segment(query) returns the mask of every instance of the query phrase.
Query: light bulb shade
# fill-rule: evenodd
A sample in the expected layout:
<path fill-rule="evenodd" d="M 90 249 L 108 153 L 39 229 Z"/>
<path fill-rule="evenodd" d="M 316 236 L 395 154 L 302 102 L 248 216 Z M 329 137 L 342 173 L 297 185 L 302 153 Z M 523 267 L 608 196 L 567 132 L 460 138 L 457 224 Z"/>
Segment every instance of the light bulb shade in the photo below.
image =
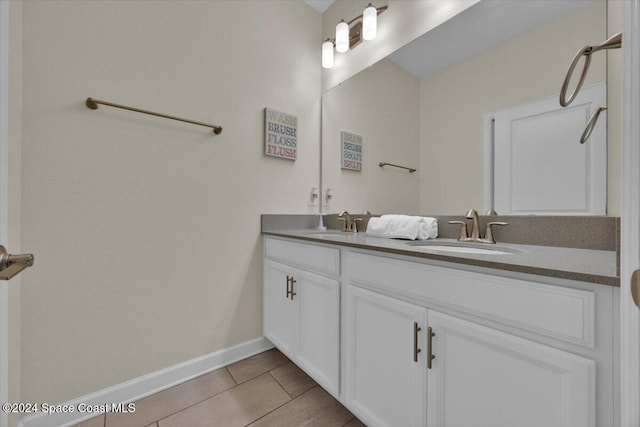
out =
<path fill-rule="evenodd" d="M 370 4 L 365 10 L 364 8 L 363 17 L 362 36 L 364 40 L 372 40 L 376 37 L 377 29 L 377 9 Z"/>
<path fill-rule="evenodd" d="M 349 27 L 347 23 L 343 20 L 336 25 L 336 36 L 335 40 L 336 46 L 336 51 L 342 53 L 343 53 L 349 50 Z"/>
<path fill-rule="evenodd" d="M 332 68 L 334 64 L 334 59 L 333 44 L 330 40 L 326 40 L 322 45 L 322 67 L 328 69 Z"/>

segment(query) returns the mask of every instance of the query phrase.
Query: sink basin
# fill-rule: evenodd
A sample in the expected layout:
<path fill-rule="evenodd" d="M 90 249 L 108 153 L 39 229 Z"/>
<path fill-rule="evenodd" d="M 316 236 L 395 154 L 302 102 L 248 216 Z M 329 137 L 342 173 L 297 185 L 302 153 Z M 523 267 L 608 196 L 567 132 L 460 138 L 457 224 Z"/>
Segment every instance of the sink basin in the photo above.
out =
<path fill-rule="evenodd" d="M 516 252 L 514 250 L 500 246 L 479 243 L 454 242 L 446 243 L 434 241 L 421 241 L 417 242 L 407 242 L 408 245 L 418 249 L 426 251 L 443 252 L 462 254 L 500 255 L 509 255 Z"/>

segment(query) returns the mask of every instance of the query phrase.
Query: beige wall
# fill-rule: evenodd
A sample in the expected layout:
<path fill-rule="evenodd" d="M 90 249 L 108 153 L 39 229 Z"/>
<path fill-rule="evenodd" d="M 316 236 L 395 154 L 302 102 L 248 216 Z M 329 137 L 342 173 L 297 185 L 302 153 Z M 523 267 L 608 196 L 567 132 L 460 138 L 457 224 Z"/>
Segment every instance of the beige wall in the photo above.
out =
<path fill-rule="evenodd" d="M 36 254 L 36 265 L 22 276 L 22 401 L 58 403 L 262 335 L 260 213 L 314 213 L 307 203 L 308 189 L 319 185 L 320 49 L 321 19 L 318 13 L 300 1 L 153 1 L 30 1 L 22 3 L 22 82 L 13 78 L 12 85 L 22 88 L 22 248 Z M 299 116 L 299 151 L 296 163 L 263 156 L 263 108 L 267 106 Z M 105 107 L 93 112 L 83 105 L 88 96 L 223 125 L 223 134 L 215 136 L 206 129 Z"/>
<path fill-rule="evenodd" d="M 600 1 L 594 5 L 571 14 L 564 18 L 455 65 L 429 78 L 422 80 L 420 84 L 421 107 L 420 144 L 420 211 L 432 214 L 461 214 L 471 208 L 481 209 L 482 205 L 482 120 L 483 114 L 526 102 L 558 94 L 570 62 L 578 48 L 588 44 L 597 44 L 606 39 L 606 1 Z M 606 80 L 605 55 L 594 56 L 586 85 Z M 619 178 L 617 170 L 609 170 L 609 213 L 617 216 L 619 206 L 617 189 Z M 617 155 L 619 140 L 609 140 L 609 152 Z"/>
<path fill-rule="evenodd" d="M 9 7 L 10 30 L 9 73 L 10 84 L 9 93 L 9 148 L 8 213 L 8 250 L 13 253 L 21 253 L 21 146 L 22 124 L 21 106 L 22 90 L 22 59 L 20 53 L 22 41 L 22 4 L 18 2 L 10 2 Z M 21 302 L 22 274 L 15 277 L 10 281 L 2 284 L 8 288 L 9 325 L 8 336 L 9 359 L 8 364 L 9 376 L 8 380 L 9 402 L 21 402 L 21 327 Z M 18 418 L 18 414 L 9 414 L 9 425 L 16 425 Z"/>
<path fill-rule="evenodd" d="M 322 157 L 323 187 L 332 189 L 333 198 L 329 207 L 323 207 L 323 212 L 335 212 L 346 209 L 350 212 L 397 213 L 416 214 L 418 210 L 418 174 L 391 167 L 379 168 L 379 162 L 387 162 L 417 168 L 419 156 L 419 80 L 389 60 L 383 60 L 323 94 L 323 118 L 322 123 L 323 145 Z M 363 136 L 363 160 L 362 171 L 341 170 L 340 131 L 346 131 Z"/>
<path fill-rule="evenodd" d="M 335 66 L 331 69 L 322 71 L 323 90 L 328 90 L 382 59 L 401 47 L 471 6 L 480 0 L 458 0 L 454 2 L 448 2 L 428 0 L 390 0 L 386 2 L 374 3 L 377 8 L 385 4 L 389 6 L 387 10 L 379 16 L 378 25 L 378 36 L 372 41 L 364 42 L 356 48 L 345 53 L 335 53 Z M 336 0 L 322 15 L 322 39 L 335 38 L 335 25 L 343 19 L 348 21 L 361 14 L 370 1 L 366 0 Z"/>

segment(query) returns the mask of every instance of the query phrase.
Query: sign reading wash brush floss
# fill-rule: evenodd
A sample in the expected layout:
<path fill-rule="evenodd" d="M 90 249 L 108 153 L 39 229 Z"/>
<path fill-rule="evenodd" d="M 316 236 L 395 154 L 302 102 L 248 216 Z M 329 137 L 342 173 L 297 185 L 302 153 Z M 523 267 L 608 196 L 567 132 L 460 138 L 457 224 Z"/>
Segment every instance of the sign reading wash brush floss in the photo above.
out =
<path fill-rule="evenodd" d="M 267 107 L 265 110 L 265 155 L 283 158 L 293 160 L 297 160 L 297 117 L 293 115 L 274 110 Z"/>
<path fill-rule="evenodd" d="M 341 168 L 350 170 L 361 171 L 362 167 L 362 136 L 345 131 L 341 131 Z"/>

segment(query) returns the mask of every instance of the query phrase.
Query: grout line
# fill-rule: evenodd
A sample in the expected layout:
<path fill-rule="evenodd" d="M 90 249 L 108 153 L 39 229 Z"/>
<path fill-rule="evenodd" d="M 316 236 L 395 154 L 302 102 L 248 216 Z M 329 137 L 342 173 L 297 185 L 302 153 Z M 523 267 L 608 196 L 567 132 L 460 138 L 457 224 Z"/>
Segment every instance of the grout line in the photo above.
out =
<path fill-rule="evenodd" d="M 223 393 L 230 391 L 239 386 L 237 384 L 224 390 L 197 402 L 184 407 L 179 410 L 175 412 L 165 416 L 157 420 L 156 422 L 159 426 L 159 421 L 164 420 L 179 413 L 189 409 L 206 401 L 218 396 Z"/>
<path fill-rule="evenodd" d="M 291 403 L 300 398 L 304 395 L 317 387 L 319 387 L 320 386 L 316 384 L 315 386 L 296 397 L 287 402 L 286 402 L 279 406 L 275 408 L 271 411 L 258 418 L 245 426 L 246 427 L 248 427 L 275 411 Z"/>
<path fill-rule="evenodd" d="M 213 395 L 208 396 L 194 403 L 182 408 L 155 421 L 158 427 L 159 426 L 159 422 L 177 414 L 193 407 L 203 402 L 235 388 L 242 384 L 243 384 L 269 372 L 269 371 L 263 373 L 243 382 L 244 383 L 238 383 L 228 368 L 231 364 L 219 369 L 224 369 L 232 380 L 234 385 L 217 393 Z M 178 384 L 172 387 L 177 387 L 188 382 L 196 379 L 208 374 L 209 373 L 204 374 L 187 381 Z M 105 415 L 105 427 L 106 427 L 106 413 Z M 154 395 L 146 396 L 145 399 L 149 397 Z M 163 392 L 162 391 L 158 392 L 153 395 Z M 285 357 L 285 360 L 288 361 L 289 359 Z M 248 360 L 247 358 L 242 360 Z"/>
<path fill-rule="evenodd" d="M 272 368 L 268 370 L 258 374 L 253 377 L 252 377 L 241 382 L 237 382 L 237 380 L 232 376 L 232 377 L 236 383 L 237 384 L 239 385 L 247 382 L 267 373 L 288 363 L 291 362 L 287 357 L 283 355 L 284 356 L 284 360 L 281 364 L 277 365 Z M 230 373 L 231 375 L 231 371 L 227 371 Z M 266 351 L 270 351 L 272 350 L 268 350 Z M 245 359 L 243 360 L 247 360 L 249 359 Z M 261 354 L 263 353 L 258 353 Z M 251 356 L 254 357 L 256 356 Z"/>
<path fill-rule="evenodd" d="M 231 390 L 238 386 L 238 385 L 233 378 L 229 373 L 230 376 L 235 385 L 231 386 L 212 395 L 206 397 L 194 403 L 184 407 L 155 421 L 157 427 L 159 427 L 159 421 L 163 420 L 172 416 L 180 412 L 182 412 L 207 400 L 211 399 L 221 394 Z M 177 387 L 188 382 L 196 379 L 208 374 L 204 374 L 200 376 L 176 385 L 171 388 Z M 144 398 L 145 399 L 149 397 L 154 396 L 157 394 L 162 393 L 162 391 L 160 391 Z M 106 427 L 106 413 L 105 415 L 105 427 Z M 166 389 L 165 391 L 170 389 Z"/>
<path fill-rule="evenodd" d="M 228 374 L 229 375 L 236 386 L 238 385 L 238 383 L 232 374 L 227 367 L 226 365 L 224 368 Z"/>
<path fill-rule="evenodd" d="M 344 427 L 348 425 L 350 423 L 355 419 L 357 418 L 354 416 L 346 422 L 342 427 Z"/>
<path fill-rule="evenodd" d="M 290 394 L 287 390 L 271 373 L 271 371 L 268 372 L 268 373 L 271 377 L 287 394 L 291 399 L 292 400 L 296 398 Z"/>
<path fill-rule="evenodd" d="M 220 392 L 215 394 L 195 403 L 185 407 L 156 421 L 157 424 L 159 421 L 164 420 L 172 416 L 191 408 L 199 404 L 218 396 L 223 393 L 228 392 L 252 380 L 250 380 L 247 381 L 228 388 Z M 267 372 L 251 379 L 259 378 L 258 377 L 263 375 L 270 374 Z M 284 403 L 282 406 L 292 401 L 293 399 Z M 252 421 L 255 422 L 256 420 Z M 274 411 L 269 411 L 272 412 Z"/>

